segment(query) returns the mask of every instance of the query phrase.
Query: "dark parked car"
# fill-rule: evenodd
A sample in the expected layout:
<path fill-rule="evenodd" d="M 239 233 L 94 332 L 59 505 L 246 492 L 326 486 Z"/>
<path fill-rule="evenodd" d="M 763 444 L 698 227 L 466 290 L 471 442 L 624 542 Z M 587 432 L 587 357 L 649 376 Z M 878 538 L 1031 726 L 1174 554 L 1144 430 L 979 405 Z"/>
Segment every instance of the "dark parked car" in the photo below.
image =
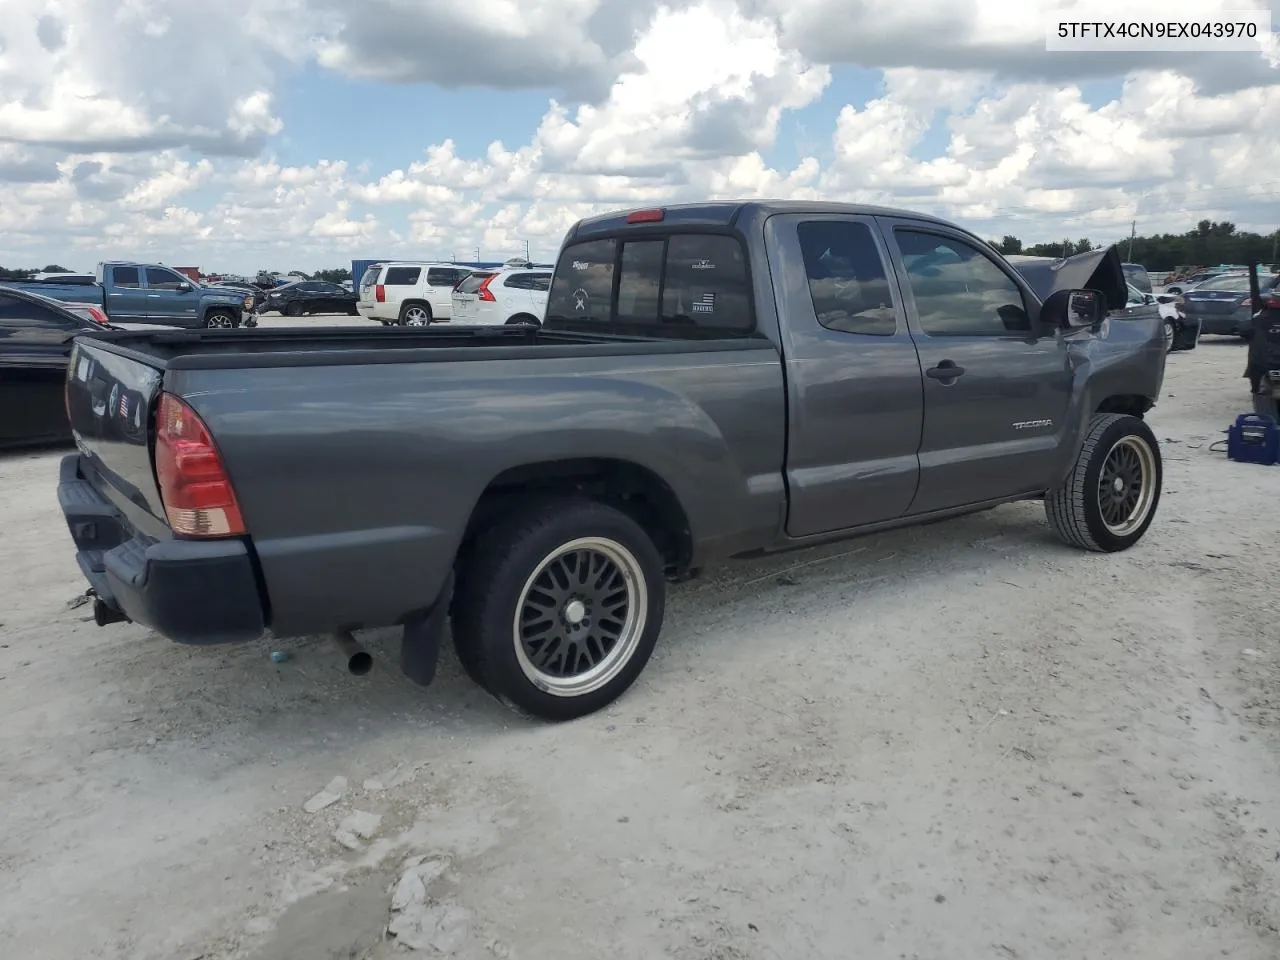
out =
<path fill-rule="evenodd" d="M 1050 529 L 1070 546 L 1105 553 L 1132 548 L 1154 520 L 1163 480 L 1159 443 L 1142 418 L 1159 397 L 1167 357 L 1158 316 L 1108 323 L 1106 311 L 1125 307 L 1124 276 L 1114 247 L 1068 259 L 1055 273 L 1059 286 L 1043 299 L 988 243 L 946 221 L 905 211 L 830 202 L 705 202 L 598 216 L 571 227 L 553 274 L 544 324 L 102 334 L 78 339 L 67 396 L 80 452 L 64 459 L 58 495 L 102 624 L 129 618 L 181 642 L 206 644 L 330 632 L 360 671 L 368 667 L 351 631 L 401 625 L 401 668 L 419 684 L 431 681 L 446 620 L 467 673 L 499 699 L 542 718 L 569 719 L 604 707 L 634 683 L 655 647 L 663 620 L 666 584 L 733 556 L 783 550 L 979 511 L 1011 501 L 1043 500 Z M 141 433 L 103 398 L 125 394 L 155 414 Z"/>
<path fill-rule="evenodd" d="M 1181 296 L 1179 306 L 1182 313 L 1189 319 L 1199 321 L 1202 334 L 1225 336 L 1246 337 L 1251 328 L 1254 309 L 1250 291 L 1250 278 L 1248 274 L 1232 274 L 1217 277 L 1206 281 Z M 1259 277 L 1261 294 L 1266 295 L 1273 291 L 1280 280 L 1280 274 Z"/>
<path fill-rule="evenodd" d="M 321 281 L 296 281 L 276 288 L 266 293 L 261 312 L 277 311 L 287 316 L 296 317 L 304 314 L 325 313 L 338 313 L 357 315 L 357 295 L 337 284 Z"/>
<path fill-rule="evenodd" d="M 5 447 L 48 442 L 67 441 L 71 439 L 64 398 L 68 357 L 76 334 L 106 327 L 91 317 L 68 309 L 57 300 L 0 284 L 0 444 Z"/>

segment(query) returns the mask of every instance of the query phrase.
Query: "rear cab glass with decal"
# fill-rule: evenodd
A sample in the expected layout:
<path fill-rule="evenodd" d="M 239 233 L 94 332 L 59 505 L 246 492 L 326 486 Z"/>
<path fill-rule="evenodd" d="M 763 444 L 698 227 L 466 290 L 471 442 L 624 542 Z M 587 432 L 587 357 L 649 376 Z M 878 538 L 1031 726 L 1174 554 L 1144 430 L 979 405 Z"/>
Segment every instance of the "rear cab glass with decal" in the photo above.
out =
<path fill-rule="evenodd" d="M 567 246 L 562 252 L 551 283 L 546 316 L 546 328 L 667 339 L 731 339 L 756 337 L 746 251 L 740 238 L 724 233 L 682 232 L 678 227 L 662 232 L 648 230 L 622 236 L 588 240 Z"/>

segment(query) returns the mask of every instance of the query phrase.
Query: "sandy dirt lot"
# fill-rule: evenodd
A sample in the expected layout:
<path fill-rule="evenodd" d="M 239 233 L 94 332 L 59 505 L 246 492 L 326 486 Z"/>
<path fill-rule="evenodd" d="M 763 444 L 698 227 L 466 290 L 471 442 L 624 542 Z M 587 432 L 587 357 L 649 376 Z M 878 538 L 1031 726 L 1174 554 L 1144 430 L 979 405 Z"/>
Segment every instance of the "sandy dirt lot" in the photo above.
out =
<path fill-rule="evenodd" d="M 1150 419 L 1164 445 L 1167 481 L 1157 520 L 1142 545 L 1122 556 L 1087 556 L 1052 541 L 1038 504 L 1013 505 L 970 518 L 726 568 L 673 591 L 666 633 L 638 686 L 608 711 L 568 726 L 522 722 L 469 685 L 449 650 L 436 687 L 423 692 L 397 675 L 393 634 L 368 638 L 379 663 L 367 678 L 350 678 L 329 646 L 307 640 L 202 650 L 175 646 L 131 624 L 98 629 L 72 601 L 84 589 L 53 497 L 59 450 L 0 458 L 0 786 L 0 957 L 28 960 L 384 960 L 414 947 L 424 955 L 535 960 L 800 960 L 1273 959 L 1280 955 L 1280 617 L 1275 570 L 1280 551 L 1280 469 L 1234 464 L 1210 447 L 1247 400 L 1239 344 L 1211 341 L 1170 359 L 1164 398 Z"/>

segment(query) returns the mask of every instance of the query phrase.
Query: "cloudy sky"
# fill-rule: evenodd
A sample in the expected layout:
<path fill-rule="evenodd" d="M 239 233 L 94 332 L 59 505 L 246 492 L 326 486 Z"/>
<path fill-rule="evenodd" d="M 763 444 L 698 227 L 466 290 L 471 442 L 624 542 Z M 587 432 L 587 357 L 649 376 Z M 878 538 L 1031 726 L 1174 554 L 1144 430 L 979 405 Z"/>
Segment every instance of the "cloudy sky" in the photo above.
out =
<path fill-rule="evenodd" d="M 891 203 L 948 216 L 989 237 L 1013 233 L 1029 241 L 1085 236 L 1107 242 L 1138 232 L 1180 231 L 1207 216 L 1268 233 L 1280 226 L 1280 68 L 1264 53 L 1047 53 L 1045 21 L 1066 0 L 692 0 L 216 0 L 0 0 L 0 265 L 92 267 L 99 259 L 137 257 L 213 270 L 310 269 L 347 264 L 352 257 L 501 258 L 524 251 L 549 259 L 574 219 L 602 209 L 712 197 L 804 197 Z M 1264 8 L 1267 0 L 1199 0 L 1194 10 Z"/>

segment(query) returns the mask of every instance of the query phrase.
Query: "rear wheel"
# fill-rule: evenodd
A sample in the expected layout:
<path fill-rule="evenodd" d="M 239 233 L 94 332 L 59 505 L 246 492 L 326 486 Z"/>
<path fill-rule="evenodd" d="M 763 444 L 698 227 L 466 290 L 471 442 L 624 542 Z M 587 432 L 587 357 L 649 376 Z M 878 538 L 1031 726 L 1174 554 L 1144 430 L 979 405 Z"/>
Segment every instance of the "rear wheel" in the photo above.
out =
<path fill-rule="evenodd" d="M 506 321 L 506 325 L 512 325 L 527 324 L 535 326 L 541 326 L 540 321 L 532 315 L 528 314 L 517 314 Z"/>
<path fill-rule="evenodd" d="M 1157 440 L 1147 424 L 1137 417 L 1117 414 L 1097 414 L 1092 420 L 1074 466 L 1059 488 L 1045 496 L 1045 509 L 1051 527 L 1059 538 L 1069 545 L 1096 552 L 1116 552 L 1129 548 L 1142 538 L 1155 516 L 1162 488 L 1162 461 Z"/>
<path fill-rule="evenodd" d="M 521 711 L 546 720 L 561 721 L 584 716 L 609 705 L 631 686 L 649 659 L 661 630 L 666 596 L 662 557 L 644 530 L 627 515 L 611 507 L 587 500 L 554 499 L 531 502 L 504 515 L 475 543 L 462 564 L 453 611 L 453 636 L 458 655 L 469 675 L 493 696 Z"/>
<path fill-rule="evenodd" d="M 301 316 L 302 312 L 303 312 L 301 304 L 295 301 L 287 304 L 282 312 L 286 316 L 295 318 Z"/>
<path fill-rule="evenodd" d="M 432 320 L 432 314 L 429 305 L 418 303 L 407 303 L 402 306 L 399 316 L 399 324 L 409 326 L 428 326 Z"/>
<path fill-rule="evenodd" d="M 1172 319 L 1165 319 L 1164 324 L 1165 347 L 1167 353 L 1173 351 L 1176 340 L 1176 325 Z"/>

